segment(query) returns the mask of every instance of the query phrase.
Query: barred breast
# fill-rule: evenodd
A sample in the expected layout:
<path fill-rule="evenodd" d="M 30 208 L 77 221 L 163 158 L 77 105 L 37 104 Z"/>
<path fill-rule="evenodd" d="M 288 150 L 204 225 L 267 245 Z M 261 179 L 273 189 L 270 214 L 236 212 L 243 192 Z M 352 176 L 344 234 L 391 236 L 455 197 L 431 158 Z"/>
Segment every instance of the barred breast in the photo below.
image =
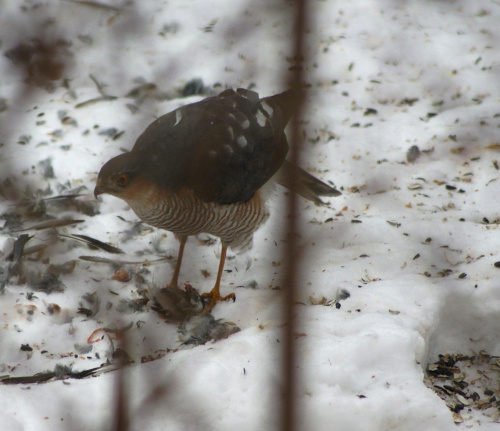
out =
<path fill-rule="evenodd" d="M 233 248 L 243 249 L 251 246 L 254 232 L 269 218 L 269 209 L 258 190 L 250 201 L 227 205 L 223 205 L 212 202 L 205 202 L 196 197 L 190 189 L 184 189 L 174 193 L 168 192 L 152 187 L 136 199 L 127 201 L 138 217 L 146 223 L 154 227 L 164 229 L 179 235 L 196 235 L 202 233 L 207 233 L 219 237 L 224 244 Z"/>

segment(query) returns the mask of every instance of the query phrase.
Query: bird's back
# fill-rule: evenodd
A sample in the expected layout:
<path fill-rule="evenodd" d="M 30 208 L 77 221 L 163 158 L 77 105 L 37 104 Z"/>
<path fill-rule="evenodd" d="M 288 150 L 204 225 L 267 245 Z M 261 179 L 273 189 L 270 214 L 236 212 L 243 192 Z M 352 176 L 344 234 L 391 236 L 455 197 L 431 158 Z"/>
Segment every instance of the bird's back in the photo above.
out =
<path fill-rule="evenodd" d="M 224 91 L 217 96 L 184 106 L 159 118 L 149 126 L 137 140 L 132 151 L 147 159 L 148 171 L 154 182 L 161 187 L 174 191 L 184 187 L 191 189 L 198 198 L 205 202 L 214 202 L 220 204 L 230 204 L 249 201 L 260 188 L 268 181 L 284 162 L 288 149 L 288 145 L 284 131 L 292 111 L 292 94 L 288 92 L 262 99 L 254 92 L 242 89 Z"/>

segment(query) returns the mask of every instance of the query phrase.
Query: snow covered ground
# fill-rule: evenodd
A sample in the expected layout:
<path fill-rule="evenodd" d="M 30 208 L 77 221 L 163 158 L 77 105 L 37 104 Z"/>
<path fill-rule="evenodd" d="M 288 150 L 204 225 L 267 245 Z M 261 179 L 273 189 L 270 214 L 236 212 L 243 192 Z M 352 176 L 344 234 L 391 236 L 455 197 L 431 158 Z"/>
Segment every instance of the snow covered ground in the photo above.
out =
<path fill-rule="evenodd" d="M 121 332 L 128 334 L 123 348 L 135 363 L 125 369 L 132 429 L 164 430 L 275 430 L 278 425 L 281 391 L 280 357 L 283 319 L 280 312 L 283 295 L 285 192 L 277 189 L 271 219 L 256 235 L 252 252 L 230 257 L 224 274 L 222 293 L 236 292 L 237 302 L 217 304 L 212 315 L 227 327 L 241 330 L 227 338 L 200 345 L 183 344 L 193 334 L 165 321 L 143 301 L 146 295 L 167 282 L 173 269 L 173 259 L 146 265 L 98 263 L 78 258 L 88 256 L 131 262 L 148 262 L 177 253 L 177 243 L 172 234 L 142 226 L 124 202 L 106 195 L 98 204 L 92 194 L 97 173 L 105 161 L 131 147 L 139 134 L 155 117 L 205 96 L 182 97 L 180 92 L 191 79 L 202 79 L 206 96 L 228 87 L 251 87 L 263 97 L 286 89 L 284 73 L 291 64 L 290 2 L 216 0 L 105 2 L 123 11 L 66 1 L 3 0 L 0 4 L 0 214 L 1 281 L 7 279 L 1 299 L 0 373 L 7 384 L 0 386 L 2 430 L 111 429 L 117 371 L 80 379 L 52 379 L 45 383 L 18 383 L 14 378 L 55 371 L 57 376 L 86 371 L 115 360 Z M 500 389 L 500 282 L 499 206 L 500 112 L 500 2 L 492 0 L 328 0 L 311 2 L 314 18 L 306 41 L 311 63 L 307 66 L 308 112 L 304 122 L 303 167 L 344 192 L 321 209 L 303 201 L 299 245 L 304 249 L 297 314 L 300 320 L 296 341 L 299 354 L 298 430 L 498 430 Z M 27 87 L 20 42 L 42 34 L 69 64 L 51 89 Z M 180 280 L 204 292 L 212 287 L 220 247 L 203 236 L 189 239 Z M 20 234 L 33 235 L 24 248 L 39 247 L 21 258 L 16 268 L 7 258 Z M 86 235 L 119 247 L 126 253 L 116 255 L 89 248 L 74 235 Z M 84 221 L 54 229 L 28 229 L 50 217 Z M 71 193 L 84 196 L 62 202 L 39 200 Z M 452 406 L 461 401 L 454 414 L 430 386 L 434 383 Z M 131 277 L 129 281 L 111 279 L 122 266 Z M 23 206 L 14 204 L 21 197 L 38 197 Z M 335 302 L 343 288 L 351 295 Z M 31 57 L 32 77 L 37 60 Z"/>

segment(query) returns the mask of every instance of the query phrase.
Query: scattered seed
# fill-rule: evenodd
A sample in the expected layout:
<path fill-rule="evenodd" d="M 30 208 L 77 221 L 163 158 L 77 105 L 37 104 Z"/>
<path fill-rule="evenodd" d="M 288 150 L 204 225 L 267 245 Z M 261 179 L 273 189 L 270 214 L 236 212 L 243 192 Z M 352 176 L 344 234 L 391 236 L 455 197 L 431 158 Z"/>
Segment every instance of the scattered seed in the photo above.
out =
<path fill-rule="evenodd" d="M 371 108 L 367 108 L 364 113 L 363 115 L 366 116 L 371 115 L 375 115 L 379 112 L 375 109 Z"/>
<path fill-rule="evenodd" d="M 414 145 L 413 144 L 408 150 L 406 154 L 406 158 L 409 163 L 412 163 L 416 161 L 420 156 L 420 150 L 418 146 Z"/>
<path fill-rule="evenodd" d="M 115 272 L 115 274 L 111 277 L 113 281 L 114 280 L 121 282 L 125 282 L 123 283 L 130 281 L 131 277 L 130 276 L 124 268 L 122 268 Z"/>
<path fill-rule="evenodd" d="M 386 221 L 388 224 L 394 227 L 395 227 L 399 228 L 401 225 L 401 223 L 393 221 Z"/>

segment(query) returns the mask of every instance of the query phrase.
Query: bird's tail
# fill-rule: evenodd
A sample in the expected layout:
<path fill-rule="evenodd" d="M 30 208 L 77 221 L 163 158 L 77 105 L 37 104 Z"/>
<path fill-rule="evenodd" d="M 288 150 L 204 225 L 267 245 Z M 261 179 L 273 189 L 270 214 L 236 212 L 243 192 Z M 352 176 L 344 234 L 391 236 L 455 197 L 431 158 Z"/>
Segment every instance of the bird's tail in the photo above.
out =
<path fill-rule="evenodd" d="M 320 199 L 320 196 L 327 196 L 332 197 L 342 195 L 339 191 L 298 167 L 287 161 L 286 160 L 275 175 L 276 182 L 281 185 L 287 188 L 318 205 L 322 205 L 326 204 Z"/>

